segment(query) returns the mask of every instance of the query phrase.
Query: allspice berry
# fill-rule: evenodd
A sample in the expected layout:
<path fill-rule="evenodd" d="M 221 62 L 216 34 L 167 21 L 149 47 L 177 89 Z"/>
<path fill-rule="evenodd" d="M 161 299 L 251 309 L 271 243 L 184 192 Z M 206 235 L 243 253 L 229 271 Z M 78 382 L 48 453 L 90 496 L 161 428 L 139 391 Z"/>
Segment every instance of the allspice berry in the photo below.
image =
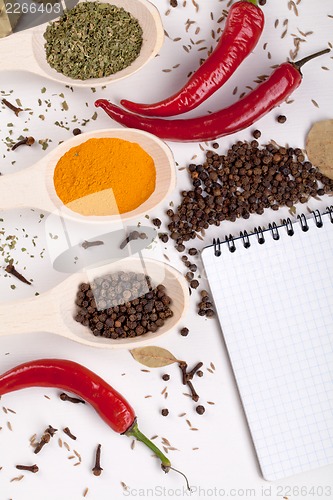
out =
<path fill-rule="evenodd" d="M 161 410 L 162 417 L 163 416 L 167 416 L 169 414 L 169 410 L 165 408 Z"/>

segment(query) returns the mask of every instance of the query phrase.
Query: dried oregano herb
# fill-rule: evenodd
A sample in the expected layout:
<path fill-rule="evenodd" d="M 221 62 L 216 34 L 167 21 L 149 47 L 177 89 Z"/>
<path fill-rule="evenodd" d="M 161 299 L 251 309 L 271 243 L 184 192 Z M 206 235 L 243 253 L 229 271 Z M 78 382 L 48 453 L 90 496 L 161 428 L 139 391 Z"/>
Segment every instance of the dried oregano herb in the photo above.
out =
<path fill-rule="evenodd" d="M 91 78 L 99 78 L 111 75 L 129 66 L 138 56 L 141 50 L 143 35 L 142 29 L 138 21 L 129 13 L 123 9 L 109 4 L 94 2 L 85 2 L 77 4 L 73 9 L 66 11 L 60 19 L 50 24 L 46 29 L 44 36 L 46 40 L 45 48 L 47 60 L 51 67 L 71 78 L 85 80 Z"/>

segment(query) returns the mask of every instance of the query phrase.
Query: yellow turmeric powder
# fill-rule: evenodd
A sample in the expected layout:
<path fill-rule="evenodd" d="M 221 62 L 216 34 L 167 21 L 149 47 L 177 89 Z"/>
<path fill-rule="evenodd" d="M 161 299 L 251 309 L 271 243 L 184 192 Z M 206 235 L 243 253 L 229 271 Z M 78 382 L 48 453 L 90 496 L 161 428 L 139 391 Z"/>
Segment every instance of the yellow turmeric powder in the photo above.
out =
<path fill-rule="evenodd" d="M 57 195 L 68 208 L 83 215 L 113 215 L 118 213 L 122 214 L 134 210 L 150 197 L 155 188 L 156 174 L 154 162 L 150 155 L 142 149 L 140 145 L 125 140 L 114 138 L 92 138 L 81 144 L 72 148 L 61 157 L 54 170 L 54 184 Z"/>

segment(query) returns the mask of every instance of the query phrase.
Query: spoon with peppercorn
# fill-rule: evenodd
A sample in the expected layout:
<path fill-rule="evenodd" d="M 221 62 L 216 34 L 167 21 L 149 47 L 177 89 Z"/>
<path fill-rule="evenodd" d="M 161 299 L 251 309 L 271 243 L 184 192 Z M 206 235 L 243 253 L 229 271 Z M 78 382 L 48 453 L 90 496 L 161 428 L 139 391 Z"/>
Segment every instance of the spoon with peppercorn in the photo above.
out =
<path fill-rule="evenodd" d="M 129 257 L 125 259 L 72 275 L 52 289 L 38 296 L 9 303 L 3 303 L 0 307 L 0 336 L 36 332 L 49 332 L 89 346 L 111 349 L 118 348 L 129 349 L 154 342 L 172 329 L 178 324 L 188 308 L 189 298 L 187 283 L 181 273 L 168 264 L 155 260 Z"/>

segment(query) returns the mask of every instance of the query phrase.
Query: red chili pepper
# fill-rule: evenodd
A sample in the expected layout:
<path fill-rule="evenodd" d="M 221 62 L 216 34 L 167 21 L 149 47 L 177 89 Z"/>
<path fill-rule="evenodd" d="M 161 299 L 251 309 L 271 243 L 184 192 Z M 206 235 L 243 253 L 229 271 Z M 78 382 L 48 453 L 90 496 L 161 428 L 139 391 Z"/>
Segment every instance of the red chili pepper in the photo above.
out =
<path fill-rule="evenodd" d="M 48 359 L 43 359 L 22 364 L 0 375 L 0 395 L 30 387 L 53 387 L 63 389 L 76 394 L 92 405 L 95 410 L 102 418 L 115 432 L 134 437 L 149 447 L 161 461 L 162 468 L 166 473 L 172 467 L 168 458 L 145 436 L 139 431 L 136 421 L 134 410 L 126 400 L 104 380 L 92 371 L 77 363 L 68 360 Z"/>
<path fill-rule="evenodd" d="M 165 117 L 182 114 L 195 108 L 209 97 L 229 79 L 241 63 L 254 49 L 264 28 L 264 16 L 260 8 L 253 3 L 243 0 L 233 4 L 229 12 L 224 30 L 216 47 L 207 59 L 179 91 L 167 99 L 151 104 L 142 104 L 122 99 L 121 104 L 129 110 L 142 115 Z"/>
<path fill-rule="evenodd" d="M 126 111 L 104 99 L 100 99 L 95 102 L 95 107 L 100 107 L 115 121 L 128 127 L 140 129 L 151 133 L 163 139 L 174 141 L 208 141 L 237 132 L 251 125 L 285 100 L 300 84 L 302 80 L 302 75 L 300 71 L 301 66 L 309 60 L 320 55 L 330 52 L 329 48 L 307 57 L 295 63 L 289 62 L 284 63 L 274 70 L 268 79 L 264 81 L 244 97 L 228 107 L 212 114 L 189 119 L 167 120 L 143 117 Z"/>

